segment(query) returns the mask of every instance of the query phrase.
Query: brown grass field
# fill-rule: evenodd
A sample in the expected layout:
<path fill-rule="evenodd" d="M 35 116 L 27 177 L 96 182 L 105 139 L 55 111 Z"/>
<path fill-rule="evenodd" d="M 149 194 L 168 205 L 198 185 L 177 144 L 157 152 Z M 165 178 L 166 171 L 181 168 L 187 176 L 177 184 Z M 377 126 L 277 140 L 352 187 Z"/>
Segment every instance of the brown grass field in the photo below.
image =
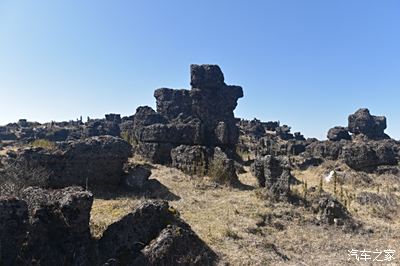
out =
<path fill-rule="evenodd" d="M 121 193 L 117 196 L 111 191 L 95 198 L 91 216 L 91 229 L 94 236 L 99 237 L 107 226 L 129 212 L 140 202 L 149 198 L 175 198 L 169 203 L 179 211 L 181 216 L 193 229 L 220 257 L 219 265 L 348 265 L 363 264 L 353 259 L 349 260 L 348 251 L 352 249 L 371 251 L 393 249 L 397 258 L 400 251 L 400 220 L 398 207 L 387 208 L 383 206 L 359 205 L 355 200 L 347 202 L 349 210 L 355 219 L 362 222 L 364 228 L 358 232 L 347 233 L 334 226 L 319 226 L 314 223 L 315 215 L 307 207 L 285 203 L 274 203 L 262 197 L 262 190 L 256 187 L 256 179 L 248 172 L 239 176 L 241 182 L 246 185 L 241 188 L 234 188 L 218 185 L 205 178 L 187 176 L 178 170 L 159 165 L 153 165 L 151 178 L 159 181 L 170 192 L 155 193 L 139 197 L 129 193 Z M 341 189 L 350 199 L 362 191 L 379 191 L 379 195 L 388 195 L 399 202 L 400 196 L 400 178 L 395 176 L 370 176 L 373 180 L 368 184 L 362 182 L 358 174 L 343 166 L 333 162 L 328 162 L 320 166 L 303 171 L 293 171 L 294 177 L 307 183 L 308 188 L 319 186 L 321 177 L 332 169 L 340 168 L 344 174 L 341 178 Z M 365 265 L 400 265 L 399 258 L 389 263 L 374 264 L 370 261 Z M 301 195 L 305 185 L 292 186 L 292 191 Z M 323 190 L 333 193 L 333 184 L 323 184 Z"/>

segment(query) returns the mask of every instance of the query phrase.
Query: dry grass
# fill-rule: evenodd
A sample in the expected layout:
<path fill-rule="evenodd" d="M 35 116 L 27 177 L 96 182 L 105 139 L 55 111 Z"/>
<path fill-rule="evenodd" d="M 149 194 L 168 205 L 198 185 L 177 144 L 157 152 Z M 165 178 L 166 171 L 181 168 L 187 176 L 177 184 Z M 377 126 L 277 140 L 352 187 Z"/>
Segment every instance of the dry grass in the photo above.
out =
<path fill-rule="evenodd" d="M 287 203 L 271 203 L 259 196 L 260 190 L 256 188 L 256 180 L 248 173 L 239 176 L 241 182 L 254 188 L 233 188 L 216 184 L 207 178 L 192 178 L 175 169 L 162 166 L 155 165 L 153 171 L 152 178 L 157 179 L 174 194 L 181 198 L 169 203 L 179 211 L 182 218 L 191 225 L 193 229 L 221 258 L 220 265 L 352 265 L 354 261 L 348 261 L 348 250 L 355 249 L 383 250 L 391 248 L 400 253 L 400 228 L 399 215 L 395 214 L 391 217 L 385 219 L 379 218 L 372 213 L 369 206 L 362 206 L 352 203 L 350 210 L 356 219 L 360 220 L 365 224 L 365 228 L 372 228 L 375 233 L 355 234 L 349 234 L 333 227 L 318 226 L 311 222 L 315 215 L 305 208 Z M 110 200 L 95 199 L 91 220 L 93 234 L 98 237 L 107 226 L 127 213 L 143 199 L 128 196 Z M 294 171 L 295 176 L 300 180 L 307 180 L 308 187 L 318 186 L 321 174 L 323 175 L 334 167 L 344 167 L 328 163 L 319 167 L 310 169 L 306 171 Z M 349 182 L 344 182 L 344 187 L 355 194 L 365 189 L 363 186 L 355 187 Z M 387 178 L 379 181 L 383 187 L 394 187 L 393 180 Z M 332 191 L 332 184 L 324 184 L 324 190 Z M 302 186 L 294 187 L 301 192 Z M 394 194 L 399 196 L 398 191 Z"/>
<path fill-rule="evenodd" d="M 56 146 L 54 142 L 44 139 L 36 139 L 38 140 L 34 140 L 31 144 L 31 146 L 45 149 L 50 150 L 52 150 L 56 148 Z"/>

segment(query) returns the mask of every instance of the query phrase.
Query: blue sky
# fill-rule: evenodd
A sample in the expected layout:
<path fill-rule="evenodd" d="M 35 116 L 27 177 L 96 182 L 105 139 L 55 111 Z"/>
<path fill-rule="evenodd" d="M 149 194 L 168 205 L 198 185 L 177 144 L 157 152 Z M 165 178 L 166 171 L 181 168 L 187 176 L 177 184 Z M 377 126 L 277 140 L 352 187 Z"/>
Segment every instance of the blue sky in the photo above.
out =
<path fill-rule="evenodd" d="M 245 96 L 239 103 L 234 115 L 250 119 L 255 117 L 265 120 L 279 120 L 310 137 L 325 138 L 327 130 L 334 125 L 347 125 L 347 116 L 360 107 L 368 107 L 373 114 L 388 116 L 388 133 L 393 137 L 400 139 L 400 1 L 339 0 L 331 1 L 292 0 L 258 1 L 218 0 L 196 1 L 186 0 L 152 1 L 52 0 L 30 1 L 0 0 L 0 125 L 21 118 L 40 121 L 75 119 L 80 116 L 101 117 L 106 113 L 113 112 L 131 116 L 139 105 L 155 106 L 153 91 L 158 87 L 189 88 L 189 65 L 193 63 L 212 63 L 221 65 L 227 84 L 243 85 Z"/>

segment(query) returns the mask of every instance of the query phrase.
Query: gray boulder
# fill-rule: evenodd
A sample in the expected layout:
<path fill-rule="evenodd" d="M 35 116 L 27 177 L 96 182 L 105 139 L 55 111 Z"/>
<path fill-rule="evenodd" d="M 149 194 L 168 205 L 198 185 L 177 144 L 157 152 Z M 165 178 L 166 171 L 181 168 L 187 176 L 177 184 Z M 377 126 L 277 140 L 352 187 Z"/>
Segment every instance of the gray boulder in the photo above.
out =
<path fill-rule="evenodd" d="M 214 252 L 204 244 L 204 243 L 192 230 L 173 225 L 169 225 L 161 231 L 158 237 L 142 250 L 140 256 L 135 261 L 135 265 L 193 265 L 215 265 L 216 256 Z"/>
<path fill-rule="evenodd" d="M 151 171 L 142 165 L 133 165 L 135 166 L 130 166 L 125 177 L 124 178 L 124 186 L 129 189 L 136 190 L 141 190 L 145 188 L 148 184 L 148 180 L 151 175 Z"/>
<path fill-rule="evenodd" d="M 377 139 L 375 140 L 383 139 L 387 139 L 389 138 L 384 132 L 387 126 L 386 121 L 386 117 L 382 116 L 375 116 L 371 115 L 369 110 L 365 108 L 362 108 L 358 110 L 353 114 L 348 117 L 348 128 L 350 132 L 356 135 L 362 134 L 371 139 Z"/>
<path fill-rule="evenodd" d="M 351 137 L 349 133 L 347 128 L 338 126 L 333 128 L 332 128 L 328 131 L 327 138 L 331 141 L 350 140 L 351 140 Z"/>

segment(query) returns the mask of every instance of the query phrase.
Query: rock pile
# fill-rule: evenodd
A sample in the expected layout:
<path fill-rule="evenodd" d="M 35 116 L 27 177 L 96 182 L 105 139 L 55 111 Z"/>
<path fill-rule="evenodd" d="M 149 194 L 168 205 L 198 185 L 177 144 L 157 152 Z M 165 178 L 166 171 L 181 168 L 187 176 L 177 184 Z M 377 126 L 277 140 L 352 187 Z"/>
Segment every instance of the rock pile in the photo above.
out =
<path fill-rule="evenodd" d="M 90 137 L 107 135 L 119 137 L 121 136 L 121 132 L 124 128 L 123 123 L 132 122 L 132 117 L 127 117 L 121 118 L 120 114 L 106 114 L 104 119 L 90 119 L 85 123 L 80 120 L 65 122 L 51 122 L 42 124 L 35 122 L 29 122 L 25 119 L 21 119 L 16 123 L 11 123 L 5 126 L 0 126 L 0 140 L 11 140 L 16 141 L 29 142 L 34 140 L 43 139 L 56 142 L 57 141 L 77 140 Z"/>
<path fill-rule="evenodd" d="M 291 128 L 285 124 L 281 126 L 279 122 L 262 122 L 256 119 L 250 121 L 242 120 L 237 124 L 240 129 L 240 134 L 239 143 L 237 149 L 240 153 L 251 153 L 257 156 L 273 155 L 274 156 L 283 156 L 298 155 L 304 152 L 306 148 L 312 141 L 311 139 L 307 140 L 304 137 L 300 132 L 291 133 Z"/>
<path fill-rule="evenodd" d="M 155 163 L 170 164 L 192 174 L 207 173 L 208 160 L 212 160 L 214 147 L 219 147 L 224 151 L 234 149 L 239 137 L 239 133 L 233 113 L 239 98 L 243 97 L 242 87 L 225 85 L 223 73 L 217 65 L 191 65 L 191 90 L 177 90 L 165 88 L 157 89 L 154 94 L 157 102 L 157 112 L 149 107 L 139 107 L 134 117 L 134 134 L 138 142 L 137 153 Z"/>
<path fill-rule="evenodd" d="M 348 119 L 348 127 L 335 127 L 329 130 L 328 135 L 328 141 L 317 141 L 308 146 L 304 155 L 305 157 L 320 158 L 332 160 L 342 160 L 350 167 L 356 170 L 371 171 L 377 167 L 383 165 L 397 165 L 399 158 L 399 143 L 392 139 L 384 133 L 386 126 L 386 118 L 383 116 L 375 116 L 371 115 L 368 109 L 363 108 L 350 115 Z"/>
<path fill-rule="evenodd" d="M 204 244 L 184 221 L 179 218 L 176 210 L 163 201 L 145 202 L 131 213 L 109 226 L 99 240 L 93 239 L 90 234 L 89 224 L 90 212 L 93 200 L 92 194 L 77 187 L 70 187 L 60 190 L 47 190 L 31 187 L 23 191 L 23 199 L 7 198 L 0 198 L 0 258 L 3 265 L 131 265 L 213 265 L 216 260 L 216 254 Z"/>

